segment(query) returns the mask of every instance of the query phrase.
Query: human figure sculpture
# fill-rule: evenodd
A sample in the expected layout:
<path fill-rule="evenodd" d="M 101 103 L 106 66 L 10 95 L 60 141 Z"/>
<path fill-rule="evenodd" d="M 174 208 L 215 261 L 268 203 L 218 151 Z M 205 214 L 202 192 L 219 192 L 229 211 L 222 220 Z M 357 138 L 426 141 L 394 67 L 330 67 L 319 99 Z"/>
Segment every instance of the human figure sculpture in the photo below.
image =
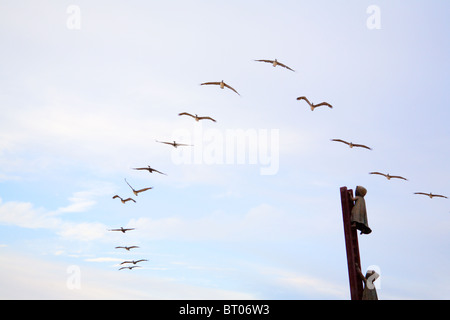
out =
<path fill-rule="evenodd" d="M 364 187 L 360 186 L 356 186 L 355 195 L 351 200 L 355 202 L 351 212 L 351 223 L 353 227 L 361 231 L 360 234 L 370 234 L 372 231 L 368 225 L 368 221 L 365 201 L 364 197 L 368 191 Z"/>
<path fill-rule="evenodd" d="M 373 270 L 369 270 L 367 271 L 365 277 L 363 274 L 358 264 L 356 264 L 356 268 L 361 281 L 363 281 L 364 285 L 364 287 L 362 295 L 361 300 L 378 300 L 378 298 L 374 282 L 379 276 L 380 275 Z"/>

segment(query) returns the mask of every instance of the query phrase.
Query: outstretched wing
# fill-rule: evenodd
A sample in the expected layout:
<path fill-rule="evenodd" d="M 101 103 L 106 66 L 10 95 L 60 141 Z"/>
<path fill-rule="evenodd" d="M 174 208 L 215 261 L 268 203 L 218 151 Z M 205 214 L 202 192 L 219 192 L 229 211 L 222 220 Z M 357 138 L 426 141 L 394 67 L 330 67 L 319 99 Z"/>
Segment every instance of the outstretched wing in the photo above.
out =
<path fill-rule="evenodd" d="M 354 147 L 360 147 L 365 148 L 371 150 L 373 150 L 371 148 L 365 145 L 359 144 L 353 144 Z"/>
<path fill-rule="evenodd" d="M 279 62 L 280 61 L 277 61 L 278 65 L 279 65 L 285 68 L 294 72 L 296 71 L 292 69 L 291 68 L 284 64 Z"/>
<path fill-rule="evenodd" d="M 160 141 L 157 140 L 155 141 L 161 143 L 171 145 L 173 146 L 174 144 L 175 143 L 171 142 Z"/>
<path fill-rule="evenodd" d="M 135 200 L 131 198 L 128 198 L 124 200 L 124 202 L 131 201 L 135 202 L 136 204 L 136 201 Z"/>
<path fill-rule="evenodd" d="M 346 144 L 349 145 L 350 143 L 341 139 L 331 139 L 331 141 L 341 142 Z"/>
<path fill-rule="evenodd" d="M 120 265 L 126 264 L 129 263 L 133 263 L 133 261 L 122 261 L 124 262 L 120 263 Z"/>
<path fill-rule="evenodd" d="M 142 259 L 140 260 L 135 261 L 135 263 L 143 262 L 144 261 L 149 261 L 145 259 Z"/>
<path fill-rule="evenodd" d="M 184 112 L 177 114 L 180 115 L 178 116 L 185 115 L 195 118 L 195 116 L 191 114 L 186 112 Z"/>
<path fill-rule="evenodd" d="M 298 97 L 297 100 L 304 100 L 311 106 L 312 106 L 311 102 L 304 96 L 300 96 L 302 97 Z"/>
<path fill-rule="evenodd" d="M 398 179 L 409 180 L 401 176 L 391 176 L 391 178 L 396 178 Z"/>
<path fill-rule="evenodd" d="M 433 194 L 433 197 L 436 197 L 449 198 L 443 195 Z"/>
<path fill-rule="evenodd" d="M 161 174 L 166 175 L 168 174 L 166 174 L 161 172 L 155 169 L 153 169 L 151 170 Z"/>
<path fill-rule="evenodd" d="M 203 82 L 205 83 L 201 83 L 200 85 L 220 85 L 220 82 Z"/>
<path fill-rule="evenodd" d="M 225 83 L 224 82 L 224 86 L 230 89 L 239 95 L 240 95 L 234 88 L 229 85 Z"/>
<path fill-rule="evenodd" d="M 121 199 L 121 197 L 117 195 L 116 195 L 111 198 L 113 199 L 117 198 Z"/>
<path fill-rule="evenodd" d="M 332 108 L 332 104 L 331 106 L 330 104 L 326 102 L 321 102 L 323 103 L 320 103 L 316 105 L 315 106 L 315 107 L 324 106 L 329 106 L 327 107 Z"/>
<path fill-rule="evenodd" d="M 205 117 L 199 117 L 197 118 L 201 120 L 205 119 L 210 120 L 216 122 L 216 120 L 208 116 L 203 116 Z"/>
<path fill-rule="evenodd" d="M 135 191 L 138 193 L 146 191 L 152 189 L 152 187 L 147 187 L 149 188 L 145 188 Z"/>
<path fill-rule="evenodd" d="M 133 187 L 127 182 L 126 178 L 124 178 L 125 181 L 132 190 L 135 191 Z"/>
<path fill-rule="evenodd" d="M 126 228 L 124 229 L 123 230 L 124 231 L 128 231 L 135 230 L 135 228 Z M 122 230 L 118 229 L 120 230 L 118 231 L 122 231 Z"/>
<path fill-rule="evenodd" d="M 270 63 L 274 63 L 274 61 L 273 60 L 259 59 L 260 60 L 255 60 L 253 61 L 263 62 Z"/>
<path fill-rule="evenodd" d="M 422 192 L 416 192 L 413 194 L 416 194 L 430 196 L 430 194 Z"/>
<path fill-rule="evenodd" d="M 385 177 L 387 177 L 387 175 L 383 173 L 377 172 L 371 172 L 368 174 L 374 174 L 381 175 Z"/>

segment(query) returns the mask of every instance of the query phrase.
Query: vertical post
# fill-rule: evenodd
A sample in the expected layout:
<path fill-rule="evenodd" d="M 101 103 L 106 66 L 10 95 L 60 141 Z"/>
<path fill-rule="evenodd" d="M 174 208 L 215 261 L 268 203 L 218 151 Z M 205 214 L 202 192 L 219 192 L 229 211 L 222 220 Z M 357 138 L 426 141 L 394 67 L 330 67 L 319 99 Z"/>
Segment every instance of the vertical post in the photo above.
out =
<path fill-rule="evenodd" d="M 348 187 L 342 187 L 340 188 L 344 230 L 346 249 L 348 268 L 351 299 L 352 300 L 361 300 L 362 296 L 363 288 L 362 282 L 357 271 L 357 264 L 361 267 L 358 241 L 356 228 L 351 228 L 351 212 L 353 205 L 353 191 L 346 188 Z"/>

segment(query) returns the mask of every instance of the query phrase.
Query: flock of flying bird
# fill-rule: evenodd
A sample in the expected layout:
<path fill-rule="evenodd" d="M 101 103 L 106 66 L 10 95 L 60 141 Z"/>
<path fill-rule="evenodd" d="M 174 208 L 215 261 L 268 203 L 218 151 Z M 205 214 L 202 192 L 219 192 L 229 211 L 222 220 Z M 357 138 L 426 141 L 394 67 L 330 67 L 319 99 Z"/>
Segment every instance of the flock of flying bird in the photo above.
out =
<path fill-rule="evenodd" d="M 297 101 L 305 101 L 313 112 L 317 107 L 325 106 L 331 109 L 334 107 L 327 102 L 323 102 L 316 104 L 310 102 L 308 98 L 304 96 L 297 97 Z M 227 88 L 234 92 L 240 96 L 239 92 L 231 86 L 221 80 L 222 81 L 208 82 L 201 83 L 200 85 L 215 85 L 222 89 Z M 196 121 L 205 120 L 216 122 L 216 120 L 209 116 L 200 116 L 186 112 L 180 112 L 178 116 L 187 116 L 192 118 Z M 119 265 L 132 264 L 131 266 L 127 265 L 120 268 L 119 270 L 126 269 L 133 269 L 141 266 L 135 264 L 146 261 L 147 261 L 146 259 L 142 259 L 138 260 L 128 260 L 124 261 Z M 373 149 L 363 144 L 359 144 L 339 139 L 330 139 L 334 142 L 339 142 L 347 145 L 351 148 L 355 148 L 357 147 L 372 150 Z M 271 60 L 262 59 L 253 61 L 269 63 L 274 67 L 280 66 L 294 72 L 296 71 L 276 60 Z M 368 174 L 384 176 L 388 180 L 394 179 L 409 180 L 399 175 L 392 175 L 375 171 Z M 175 148 L 182 146 L 193 146 L 189 144 L 179 143 L 175 141 L 162 141 L 156 140 L 156 142 L 173 146 Z M 147 167 L 133 168 L 135 170 L 147 171 L 151 173 L 155 172 L 166 176 L 166 174 L 148 166 Z M 125 181 L 131 189 L 135 196 L 142 192 L 152 189 L 152 187 L 148 187 L 136 190 L 130 185 L 125 178 Z M 449 198 L 446 196 L 438 194 L 420 192 L 416 192 L 413 194 L 424 195 L 434 199 L 434 197 Z M 136 202 L 133 198 L 129 197 L 124 199 L 118 195 L 114 195 L 112 199 L 120 199 L 123 204 L 129 201 Z M 124 233 L 128 231 L 135 230 L 134 228 L 125 228 L 121 227 L 118 229 L 111 229 L 108 231 L 118 231 Z M 128 251 L 132 249 L 139 248 L 139 246 L 117 246 L 116 249 L 124 249 Z"/>
<path fill-rule="evenodd" d="M 140 262 L 149 261 L 146 259 L 140 259 L 138 260 L 128 260 L 124 261 L 119 265 L 129 264 L 133 265 L 127 265 L 119 268 L 119 270 L 127 269 L 131 270 L 142 266 L 136 264 Z M 152 187 L 147 187 L 140 189 L 135 189 L 130 185 L 126 179 L 124 179 L 127 185 L 129 186 L 136 197 L 141 193 L 146 191 L 154 188 Z M 146 167 L 134 168 L 132 169 L 137 170 L 144 170 L 150 173 L 156 172 L 165 175 L 167 175 L 149 166 Z M 123 204 L 129 201 L 136 202 L 133 198 L 129 197 L 124 199 L 118 195 L 114 195 L 111 199 L 120 199 Z M 113 231 L 125 233 L 129 231 L 135 230 L 135 228 L 125 228 L 121 227 L 116 229 L 109 229 L 109 231 Z M 127 251 L 134 249 L 139 248 L 139 246 L 132 245 L 134 246 L 116 246 L 115 249 L 124 249 Z"/>

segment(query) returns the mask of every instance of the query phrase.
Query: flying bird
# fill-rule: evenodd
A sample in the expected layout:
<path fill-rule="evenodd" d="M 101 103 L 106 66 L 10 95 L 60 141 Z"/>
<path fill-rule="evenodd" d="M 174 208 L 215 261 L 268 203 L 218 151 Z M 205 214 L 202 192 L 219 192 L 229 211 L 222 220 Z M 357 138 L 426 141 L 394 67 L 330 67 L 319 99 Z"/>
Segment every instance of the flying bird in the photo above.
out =
<path fill-rule="evenodd" d="M 177 148 L 179 146 L 191 146 L 193 145 L 183 144 L 177 143 L 176 141 L 170 142 L 168 142 L 160 141 L 157 140 L 155 141 L 161 143 L 171 145 L 175 148 Z"/>
<path fill-rule="evenodd" d="M 433 197 L 440 197 L 445 198 L 447 199 L 448 197 L 442 195 L 430 193 L 416 192 L 414 194 L 426 195 L 426 196 L 430 197 L 431 200 Z"/>
<path fill-rule="evenodd" d="M 138 196 L 139 193 L 142 192 L 152 189 L 153 187 L 144 188 L 139 190 L 135 190 L 127 181 L 128 180 L 124 179 L 125 181 L 132 190 L 135 195 Z M 128 198 L 132 200 L 134 199 Z"/>
<path fill-rule="evenodd" d="M 140 266 L 124 266 L 126 267 L 122 267 L 118 270 L 127 269 L 128 269 L 132 270 L 133 268 L 142 267 Z"/>
<path fill-rule="evenodd" d="M 109 231 L 122 231 L 120 232 L 125 233 L 127 231 L 135 230 L 135 228 L 126 228 L 120 227 L 120 229 L 109 229 Z"/>
<path fill-rule="evenodd" d="M 122 248 L 128 250 L 126 251 L 130 251 L 130 249 L 139 248 L 139 246 L 118 246 L 114 248 L 118 249 Z"/>
<path fill-rule="evenodd" d="M 311 109 L 311 111 L 314 111 L 315 108 L 321 106 L 328 106 L 330 108 L 334 108 L 330 104 L 326 102 L 322 102 L 318 104 L 311 103 L 305 96 L 300 96 L 302 97 L 298 97 L 297 100 L 304 100 L 310 105 Z"/>
<path fill-rule="evenodd" d="M 149 165 L 148 167 L 136 168 L 132 168 L 135 170 L 148 170 L 150 174 L 151 173 L 156 172 L 161 174 L 166 175 L 166 174 L 159 171 L 150 167 Z"/>
<path fill-rule="evenodd" d="M 136 201 L 134 199 L 130 198 L 124 199 L 117 195 L 116 195 L 112 197 L 113 199 L 118 198 L 122 201 L 121 202 L 125 204 L 127 201 L 132 201 L 136 203 Z"/>
<path fill-rule="evenodd" d="M 214 122 L 216 122 L 216 120 L 208 116 L 204 116 L 200 117 L 196 114 L 194 115 L 191 114 L 186 112 L 183 112 L 178 114 L 179 116 L 184 115 L 185 115 L 189 116 L 193 118 L 198 122 L 199 120 L 203 120 L 205 119 L 210 120 Z"/>
<path fill-rule="evenodd" d="M 145 259 L 140 259 L 142 260 L 133 261 L 135 260 L 129 261 L 125 261 L 120 264 L 121 265 L 128 263 L 131 263 L 135 265 L 136 264 L 143 261 L 149 261 Z"/>
<path fill-rule="evenodd" d="M 276 60 L 278 59 L 272 60 L 268 60 L 263 59 L 259 60 L 255 60 L 255 61 L 262 62 L 270 63 L 274 66 L 272 67 L 280 66 L 292 71 L 295 72 L 295 70 L 294 70 L 282 63 L 278 61 Z"/>
<path fill-rule="evenodd" d="M 226 87 L 230 89 L 239 95 L 240 95 L 234 88 L 227 84 L 222 80 L 221 82 L 209 82 L 201 83 L 201 85 L 219 85 L 221 89 L 225 89 L 223 88 Z"/>
<path fill-rule="evenodd" d="M 371 148 L 365 145 L 359 144 L 355 144 L 351 142 L 349 142 L 339 139 L 331 139 L 331 141 L 335 141 L 344 143 L 348 145 L 349 145 L 350 148 L 356 147 L 360 147 L 365 148 L 371 150 L 372 150 Z"/>
<path fill-rule="evenodd" d="M 382 173 L 378 172 L 371 172 L 368 174 L 372 174 L 381 175 L 385 177 L 389 180 L 392 178 L 402 179 L 405 180 L 409 180 L 401 176 L 398 176 L 387 174 Z"/>

